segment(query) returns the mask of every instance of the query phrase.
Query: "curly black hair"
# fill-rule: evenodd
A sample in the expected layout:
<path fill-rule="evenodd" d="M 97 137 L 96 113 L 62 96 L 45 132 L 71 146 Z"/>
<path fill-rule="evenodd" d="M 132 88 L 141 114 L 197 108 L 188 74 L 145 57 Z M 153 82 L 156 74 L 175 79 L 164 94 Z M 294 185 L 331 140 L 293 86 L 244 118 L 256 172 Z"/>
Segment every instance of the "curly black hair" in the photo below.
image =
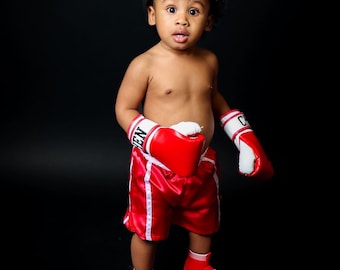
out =
<path fill-rule="evenodd" d="M 215 25 L 223 15 L 224 13 L 225 0 L 210 0 L 210 5 L 211 5 L 210 9 L 209 14 L 212 15 L 214 22 Z M 146 8 L 153 5 L 153 0 L 143 0 L 143 3 Z"/>

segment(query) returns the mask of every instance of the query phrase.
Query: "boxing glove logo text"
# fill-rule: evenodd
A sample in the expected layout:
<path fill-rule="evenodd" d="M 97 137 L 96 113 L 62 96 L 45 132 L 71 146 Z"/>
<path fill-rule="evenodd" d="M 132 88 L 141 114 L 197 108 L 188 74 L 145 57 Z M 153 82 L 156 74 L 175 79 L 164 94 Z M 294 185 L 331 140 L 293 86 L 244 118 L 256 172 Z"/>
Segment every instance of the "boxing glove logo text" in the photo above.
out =
<path fill-rule="evenodd" d="M 242 126 L 246 126 L 250 124 L 248 122 L 244 115 L 241 115 L 237 117 L 237 118 L 241 124 Z"/>
<path fill-rule="evenodd" d="M 133 135 L 132 140 L 132 144 L 137 147 L 141 149 L 143 148 L 143 144 L 147 133 L 139 127 L 137 127 Z"/>

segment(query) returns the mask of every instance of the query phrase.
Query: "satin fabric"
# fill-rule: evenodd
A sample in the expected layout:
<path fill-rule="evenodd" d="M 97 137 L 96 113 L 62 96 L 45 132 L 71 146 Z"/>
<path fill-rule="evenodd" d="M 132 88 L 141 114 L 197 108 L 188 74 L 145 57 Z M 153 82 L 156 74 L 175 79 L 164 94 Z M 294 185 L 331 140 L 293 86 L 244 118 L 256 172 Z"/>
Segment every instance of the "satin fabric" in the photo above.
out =
<path fill-rule="evenodd" d="M 219 170 L 217 162 L 216 151 L 209 147 L 202 155 L 194 175 L 187 177 L 181 177 L 168 169 L 168 168 L 151 156 L 146 154 L 136 147 L 132 147 L 129 177 L 129 197 L 128 205 L 123 222 L 129 231 L 135 232 L 142 240 L 155 241 L 163 240 L 168 237 L 171 225 L 176 224 L 190 231 L 198 234 L 207 235 L 217 232 L 220 224 Z"/>

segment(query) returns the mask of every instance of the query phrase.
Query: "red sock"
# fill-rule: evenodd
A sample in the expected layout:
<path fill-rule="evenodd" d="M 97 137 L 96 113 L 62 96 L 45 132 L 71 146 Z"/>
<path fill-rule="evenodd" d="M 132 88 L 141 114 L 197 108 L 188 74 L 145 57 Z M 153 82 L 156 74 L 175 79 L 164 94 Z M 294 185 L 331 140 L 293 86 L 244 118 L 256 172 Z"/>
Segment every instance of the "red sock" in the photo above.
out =
<path fill-rule="evenodd" d="M 210 252 L 206 254 L 199 254 L 195 253 L 190 250 L 189 251 L 187 258 L 185 262 L 184 269 L 182 270 L 215 270 L 209 265 L 211 254 L 211 252 Z"/>

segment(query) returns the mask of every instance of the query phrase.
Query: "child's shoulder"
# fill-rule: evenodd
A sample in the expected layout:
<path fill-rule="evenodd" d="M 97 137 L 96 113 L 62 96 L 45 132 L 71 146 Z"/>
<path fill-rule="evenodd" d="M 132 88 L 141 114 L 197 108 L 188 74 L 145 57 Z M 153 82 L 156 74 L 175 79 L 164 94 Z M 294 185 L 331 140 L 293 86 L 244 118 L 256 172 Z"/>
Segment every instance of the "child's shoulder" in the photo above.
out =
<path fill-rule="evenodd" d="M 202 52 L 200 53 L 205 54 L 211 56 L 215 56 L 215 54 L 212 50 L 202 47 L 196 47 Z"/>
<path fill-rule="evenodd" d="M 159 49 L 156 45 L 142 52 L 141 53 L 134 57 L 133 61 L 141 62 L 145 62 L 150 61 L 159 54 Z"/>
<path fill-rule="evenodd" d="M 217 55 L 212 50 L 200 47 L 197 47 L 196 50 L 196 54 L 200 57 L 205 59 L 209 61 L 216 62 L 218 61 Z"/>
<path fill-rule="evenodd" d="M 142 68 L 149 65 L 151 60 L 152 60 L 152 57 L 149 51 L 150 50 L 143 52 L 139 54 L 133 58 L 130 64 L 130 66 L 140 67 Z"/>

